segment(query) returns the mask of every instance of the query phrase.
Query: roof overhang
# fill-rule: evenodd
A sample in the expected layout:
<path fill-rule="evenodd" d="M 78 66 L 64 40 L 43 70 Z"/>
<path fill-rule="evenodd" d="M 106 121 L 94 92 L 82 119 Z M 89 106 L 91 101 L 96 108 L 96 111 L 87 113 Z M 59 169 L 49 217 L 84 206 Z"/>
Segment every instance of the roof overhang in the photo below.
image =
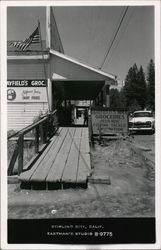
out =
<path fill-rule="evenodd" d="M 64 99 L 69 100 L 94 100 L 99 94 L 105 85 L 109 85 L 116 84 L 116 76 L 107 73 L 78 61 L 66 55 L 51 49 L 49 52 L 50 54 L 50 67 L 52 78 L 53 85 L 64 93 Z"/>
<path fill-rule="evenodd" d="M 56 89 L 60 89 L 63 90 L 63 94 L 64 94 L 63 98 L 67 100 L 93 100 L 97 97 L 101 90 L 104 86 L 105 85 L 105 81 L 77 81 L 71 81 L 67 80 L 63 81 L 64 80 L 59 81 L 53 80 L 52 82 L 54 87 L 56 87 Z"/>
<path fill-rule="evenodd" d="M 110 79 L 114 81 L 116 80 L 116 75 L 113 75 L 105 72 L 101 70 L 95 68 L 84 63 L 80 62 L 77 60 L 70 57 L 66 55 L 51 49 L 50 49 L 49 53 L 54 56 L 63 60 L 72 64 L 74 64 L 83 68 L 88 70 L 90 73 L 90 71 L 95 73 L 99 75 L 104 78 Z"/>

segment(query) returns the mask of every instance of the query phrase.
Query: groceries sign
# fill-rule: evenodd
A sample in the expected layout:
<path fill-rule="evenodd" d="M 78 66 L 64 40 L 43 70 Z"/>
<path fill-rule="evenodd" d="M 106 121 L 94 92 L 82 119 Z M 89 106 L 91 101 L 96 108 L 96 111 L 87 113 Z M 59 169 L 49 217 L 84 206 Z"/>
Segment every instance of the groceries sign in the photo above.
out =
<path fill-rule="evenodd" d="M 91 114 L 92 116 L 92 123 L 93 133 L 95 134 L 99 134 L 101 130 L 102 135 L 103 134 L 122 133 L 127 133 L 128 131 L 128 117 L 127 112 L 117 111 L 99 110 L 92 110 Z"/>
<path fill-rule="evenodd" d="M 46 88 L 47 84 L 47 80 L 8 80 L 7 83 L 7 101 L 10 102 L 47 102 L 47 90 Z"/>

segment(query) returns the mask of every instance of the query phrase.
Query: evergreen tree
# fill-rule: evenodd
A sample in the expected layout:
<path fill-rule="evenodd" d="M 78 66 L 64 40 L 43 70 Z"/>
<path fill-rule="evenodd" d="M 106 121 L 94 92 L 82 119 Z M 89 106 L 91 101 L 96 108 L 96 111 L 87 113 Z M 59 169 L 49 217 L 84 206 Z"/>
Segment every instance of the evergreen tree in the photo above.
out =
<path fill-rule="evenodd" d="M 146 105 L 147 95 L 147 88 L 145 78 L 145 74 L 144 74 L 142 66 L 140 66 L 140 68 L 138 72 L 137 81 L 137 101 L 141 108 L 144 109 Z"/>
<path fill-rule="evenodd" d="M 148 66 L 147 77 L 147 81 L 148 85 L 147 89 L 148 93 L 148 99 L 147 103 L 149 107 L 153 110 L 155 110 L 155 68 L 154 61 L 151 59 Z"/>
<path fill-rule="evenodd" d="M 124 91 L 126 99 L 126 103 L 127 109 L 131 104 L 132 106 L 132 104 L 135 99 L 137 100 L 136 93 L 136 89 L 137 79 L 138 69 L 136 64 L 134 64 L 133 67 L 130 68 L 126 77 L 125 82 Z"/>
<path fill-rule="evenodd" d="M 141 107 L 136 100 L 135 98 L 133 102 L 128 108 L 128 111 L 131 112 L 138 111 L 136 110 L 141 110 Z"/>
<path fill-rule="evenodd" d="M 125 93 L 123 87 L 120 91 L 119 96 L 120 94 L 120 108 L 126 110 L 126 98 Z"/>
<path fill-rule="evenodd" d="M 136 109 L 135 108 L 134 106 L 142 108 L 141 109 L 145 108 L 146 102 L 146 98 L 147 94 L 145 77 L 142 66 L 141 66 L 139 70 L 136 64 L 134 64 L 129 70 L 125 80 L 125 85 L 123 89 L 125 94 L 126 100 L 126 107 L 129 111 L 132 106 L 132 109 Z"/>
<path fill-rule="evenodd" d="M 114 109 L 117 109 L 126 110 L 126 100 L 125 95 L 123 89 L 120 90 L 120 91 L 117 89 L 110 89 L 110 107 Z"/>
<path fill-rule="evenodd" d="M 110 89 L 110 106 L 113 110 L 114 109 L 120 108 L 120 100 L 119 91 L 116 89 Z"/>

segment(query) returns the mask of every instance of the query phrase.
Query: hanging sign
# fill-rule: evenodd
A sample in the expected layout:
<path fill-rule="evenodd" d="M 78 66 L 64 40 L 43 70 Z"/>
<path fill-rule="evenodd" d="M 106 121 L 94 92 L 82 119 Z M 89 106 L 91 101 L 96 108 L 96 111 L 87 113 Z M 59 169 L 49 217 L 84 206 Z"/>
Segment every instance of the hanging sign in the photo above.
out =
<path fill-rule="evenodd" d="M 100 110 L 93 110 L 91 111 L 92 123 L 93 133 L 96 134 L 100 134 L 100 130 L 102 134 L 122 133 L 127 133 L 128 131 L 128 116 L 127 112 L 122 111 L 118 111 Z"/>
<path fill-rule="evenodd" d="M 47 85 L 47 81 L 45 80 L 8 80 L 7 83 L 7 101 L 10 102 L 47 102 L 47 91 L 46 87 Z"/>

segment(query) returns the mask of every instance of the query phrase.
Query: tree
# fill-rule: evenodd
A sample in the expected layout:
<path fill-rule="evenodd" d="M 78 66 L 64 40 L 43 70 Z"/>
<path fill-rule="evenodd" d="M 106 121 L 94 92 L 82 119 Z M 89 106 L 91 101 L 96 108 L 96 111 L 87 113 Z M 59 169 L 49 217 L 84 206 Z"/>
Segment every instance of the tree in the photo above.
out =
<path fill-rule="evenodd" d="M 120 93 L 120 108 L 126 110 L 126 98 L 125 93 L 123 89 L 124 88 L 121 88 Z"/>
<path fill-rule="evenodd" d="M 137 80 L 138 69 L 136 64 L 134 64 L 133 67 L 130 68 L 127 75 L 125 79 L 125 82 L 124 91 L 126 99 L 126 105 L 127 109 L 130 105 L 132 105 L 133 102 L 136 98 L 137 100 L 136 93 L 136 89 L 135 91 Z"/>
<path fill-rule="evenodd" d="M 144 74 L 142 66 L 140 66 L 140 68 L 138 72 L 137 79 L 137 101 L 141 108 L 144 109 L 146 105 L 147 95 L 147 88 L 145 78 L 145 74 Z"/>
<path fill-rule="evenodd" d="M 134 64 L 129 70 L 125 80 L 125 85 L 123 89 L 126 99 L 126 107 L 129 111 L 130 107 L 132 107 L 136 106 L 137 107 L 145 108 L 146 102 L 146 98 L 147 94 L 145 77 L 142 66 L 141 65 L 139 71 L 138 68 L 136 64 Z"/>
<path fill-rule="evenodd" d="M 114 109 L 118 109 L 125 110 L 126 108 L 126 100 L 123 89 L 120 90 L 120 91 L 117 89 L 110 89 L 110 107 Z"/>
<path fill-rule="evenodd" d="M 155 110 L 155 65 L 153 60 L 151 59 L 148 66 L 147 75 L 147 81 L 148 85 L 147 88 L 148 96 L 147 105 L 153 110 Z"/>
<path fill-rule="evenodd" d="M 116 89 L 110 89 L 110 106 L 113 110 L 114 109 L 120 108 L 120 100 L 119 91 Z"/>
<path fill-rule="evenodd" d="M 129 112 L 133 112 L 141 109 L 141 107 L 136 100 L 137 99 L 135 99 L 132 104 L 128 107 L 128 110 Z"/>

